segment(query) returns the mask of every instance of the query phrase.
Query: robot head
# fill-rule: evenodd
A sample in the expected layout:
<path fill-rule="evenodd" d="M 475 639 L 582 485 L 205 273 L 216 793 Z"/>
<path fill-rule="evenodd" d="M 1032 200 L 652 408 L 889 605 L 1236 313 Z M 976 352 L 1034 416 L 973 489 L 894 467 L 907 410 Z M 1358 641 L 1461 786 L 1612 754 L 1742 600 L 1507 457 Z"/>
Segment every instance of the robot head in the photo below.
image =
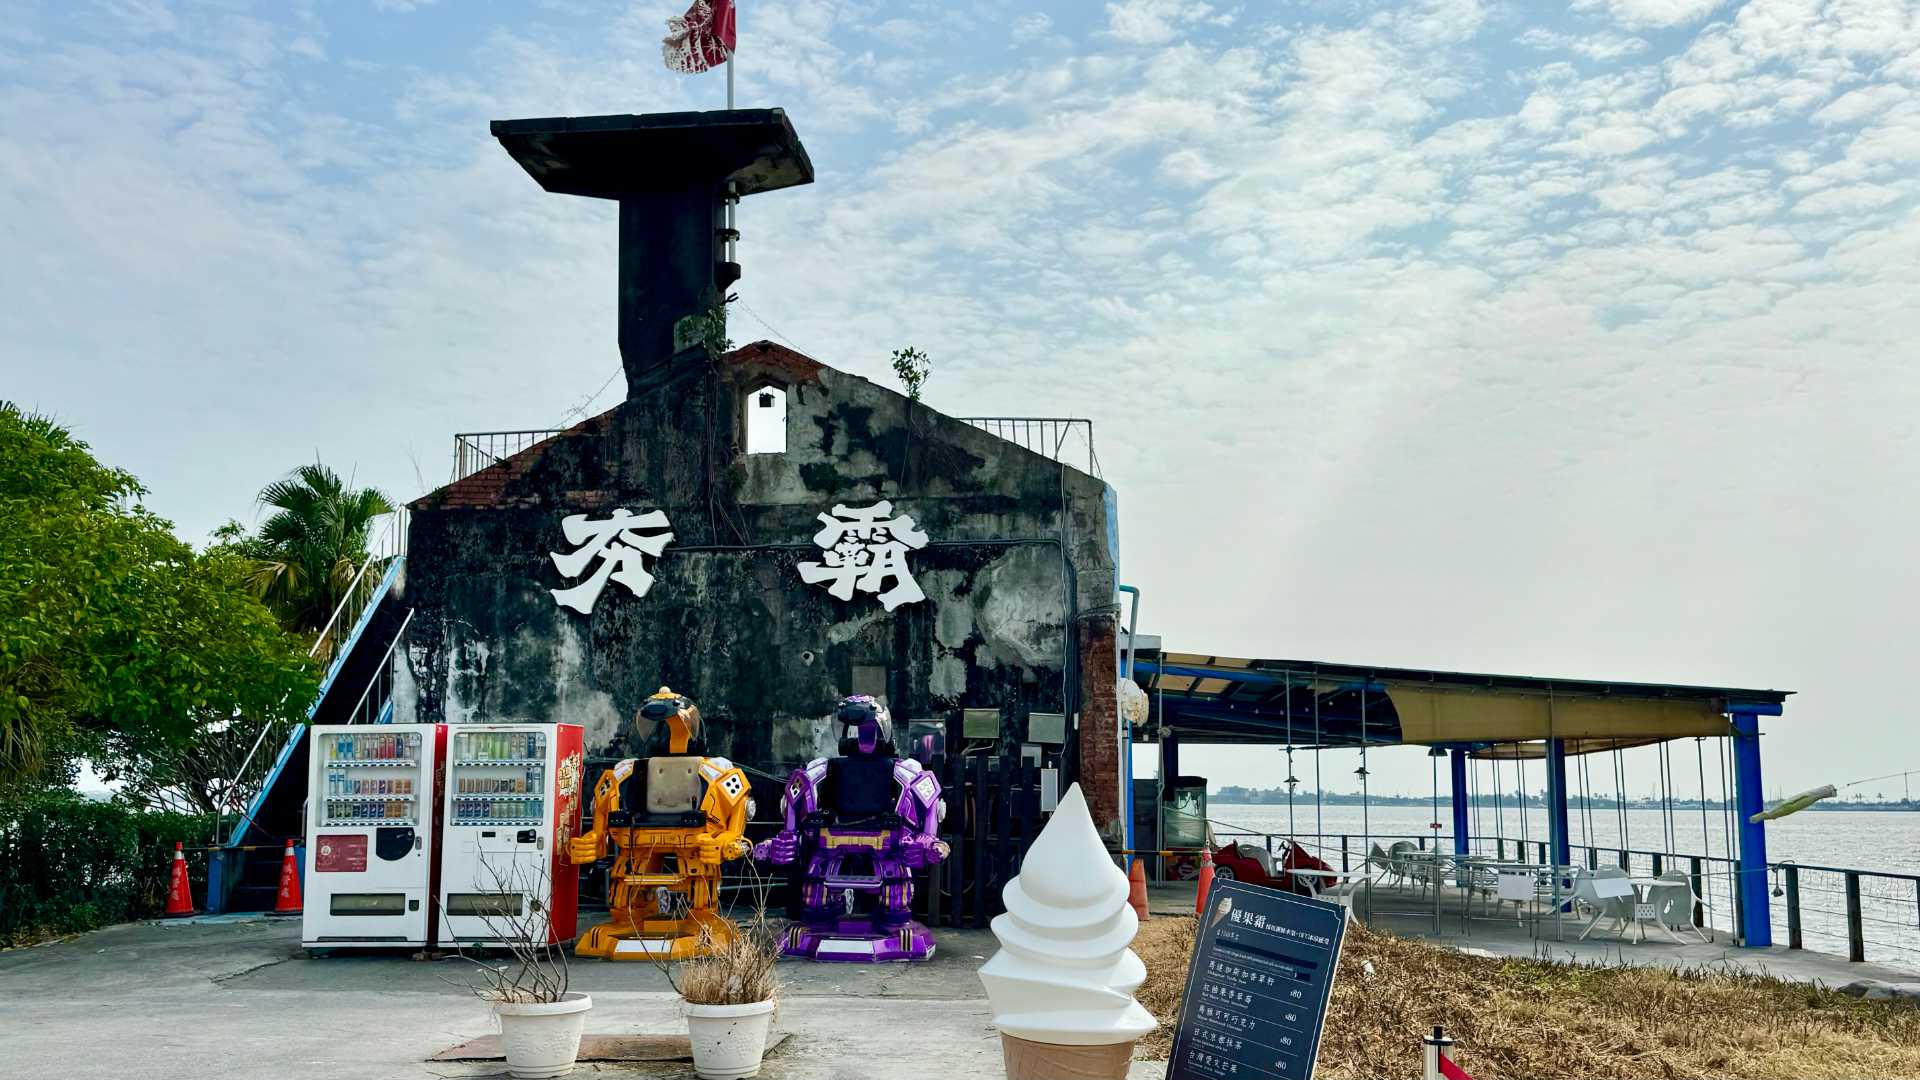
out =
<path fill-rule="evenodd" d="M 841 753 L 847 755 L 858 754 L 864 756 L 893 753 L 893 733 L 890 713 L 886 706 L 869 695 L 854 695 L 843 699 L 836 708 L 834 721 L 842 727 Z"/>
<path fill-rule="evenodd" d="M 691 700 L 663 686 L 644 703 L 636 718 L 637 731 L 646 757 L 675 756 L 701 752 L 697 748 L 701 733 L 701 716 L 698 706 Z"/>

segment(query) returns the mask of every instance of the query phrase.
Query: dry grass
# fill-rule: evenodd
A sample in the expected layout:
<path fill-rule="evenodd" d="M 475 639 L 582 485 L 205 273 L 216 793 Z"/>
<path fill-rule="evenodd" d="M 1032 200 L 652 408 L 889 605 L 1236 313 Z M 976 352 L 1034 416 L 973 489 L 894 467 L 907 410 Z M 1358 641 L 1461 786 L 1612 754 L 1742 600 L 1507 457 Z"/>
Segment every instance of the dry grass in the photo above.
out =
<path fill-rule="evenodd" d="M 775 999 L 778 988 L 775 966 L 780 954 L 780 939 L 770 927 L 763 907 L 725 943 L 716 945 L 708 932 L 703 929 L 701 936 L 706 955 L 677 963 L 670 972 L 670 980 L 686 1002 L 705 1005 L 728 1005 L 751 1004 Z"/>
<path fill-rule="evenodd" d="M 1920 1080 L 1920 1009 L 1906 1001 L 1859 1001 L 1833 991 L 1759 976 L 1704 970 L 1678 972 L 1645 968 L 1579 966 L 1535 960 L 1478 957 L 1356 926 L 1350 927 L 1337 974 L 1317 1076 L 1353 1080 L 1420 1075 L 1420 1037 L 1438 1023 L 1457 1041 L 1454 1058 L 1481 1080 L 1551 1080 L 1575 1075 L 1603 1080 L 1750 1078 Z M 1197 923 L 1192 918 L 1156 917 L 1143 925 L 1135 945 L 1150 975 L 1137 996 L 1164 1026 L 1140 1045 L 1142 1056 L 1164 1058 L 1170 1049 Z"/>

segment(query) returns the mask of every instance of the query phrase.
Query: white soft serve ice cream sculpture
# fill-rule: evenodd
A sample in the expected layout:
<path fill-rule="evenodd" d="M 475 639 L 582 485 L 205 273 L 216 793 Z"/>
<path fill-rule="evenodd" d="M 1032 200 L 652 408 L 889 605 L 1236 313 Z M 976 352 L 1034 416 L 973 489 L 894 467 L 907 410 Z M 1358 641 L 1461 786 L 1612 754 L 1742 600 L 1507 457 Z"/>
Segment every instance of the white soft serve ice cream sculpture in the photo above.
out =
<path fill-rule="evenodd" d="M 1013 1039 L 1059 1047 L 1112 1048 L 1122 1073 L 1133 1042 L 1157 1027 L 1157 1021 L 1131 995 L 1146 977 L 1145 965 L 1130 948 L 1139 924 L 1129 902 L 1129 883 L 1101 842 L 1078 784 L 1071 787 L 1023 860 L 1021 872 L 1003 888 L 1007 912 L 993 919 L 992 929 L 1002 948 L 980 971 L 999 1031 Z M 1016 1049 L 1009 1042 L 1008 1057 L 1011 1072 Z"/>

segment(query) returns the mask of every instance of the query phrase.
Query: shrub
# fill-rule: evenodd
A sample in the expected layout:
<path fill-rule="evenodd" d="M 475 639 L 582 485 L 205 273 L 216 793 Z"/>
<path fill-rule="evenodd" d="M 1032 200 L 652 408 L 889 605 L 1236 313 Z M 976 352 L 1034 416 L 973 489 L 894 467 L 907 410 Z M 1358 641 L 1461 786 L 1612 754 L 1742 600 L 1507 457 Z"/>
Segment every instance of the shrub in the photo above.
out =
<path fill-rule="evenodd" d="M 15 946 L 53 935 L 79 932 L 122 921 L 155 916 L 163 911 L 171 873 L 170 857 L 174 842 L 187 843 L 189 875 L 197 905 L 205 903 L 206 853 L 201 846 L 211 837 L 212 819 L 182 814 L 136 811 L 115 803 L 91 800 L 67 790 L 48 790 L 10 796 L 0 801 L 0 946 Z"/>

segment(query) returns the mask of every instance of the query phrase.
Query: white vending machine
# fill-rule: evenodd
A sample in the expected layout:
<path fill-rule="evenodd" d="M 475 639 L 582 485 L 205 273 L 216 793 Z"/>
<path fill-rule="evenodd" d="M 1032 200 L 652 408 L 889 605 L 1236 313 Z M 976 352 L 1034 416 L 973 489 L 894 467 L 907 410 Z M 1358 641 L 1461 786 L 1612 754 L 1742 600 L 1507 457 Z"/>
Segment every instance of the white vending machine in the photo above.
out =
<path fill-rule="evenodd" d="M 576 933 L 579 869 L 568 861 L 566 847 L 580 825 L 584 761 L 582 726 L 570 724 L 457 725 L 451 729 L 444 803 L 438 939 L 441 945 L 495 945 L 510 937 L 542 933 L 552 944 L 571 940 Z"/>
<path fill-rule="evenodd" d="M 438 786 L 445 746 L 445 724 L 323 725 L 310 729 L 305 895 L 303 914 L 303 944 L 309 948 L 364 947 L 424 947 L 431 943 L 437 862 L 436 825 Z"/>

